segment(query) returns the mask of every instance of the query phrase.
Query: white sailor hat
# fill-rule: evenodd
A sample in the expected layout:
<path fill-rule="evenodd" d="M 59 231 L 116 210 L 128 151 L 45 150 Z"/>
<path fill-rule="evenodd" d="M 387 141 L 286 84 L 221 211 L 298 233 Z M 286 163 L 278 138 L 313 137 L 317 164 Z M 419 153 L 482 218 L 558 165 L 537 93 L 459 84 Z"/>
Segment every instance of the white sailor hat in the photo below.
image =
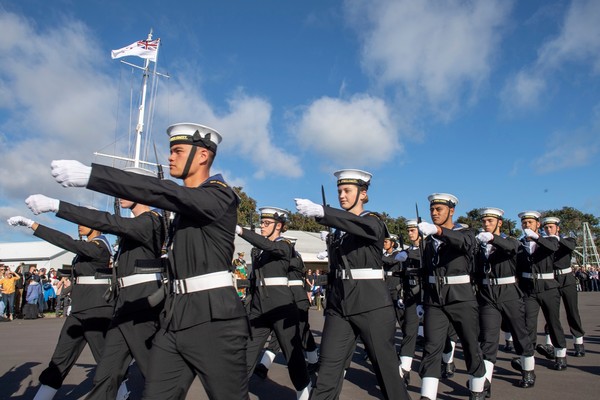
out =
<path fill-rule="evenodd" d="M 209 127 L 203 125 L 192 123 L 178 123 L 172 125 L 167 128 L 167 133 L 169 136 L 170 146 L 178 144 L 189 144 L 206 148 L 216 153 L 217 147 L 223 137 L 215 130 Z"/>
<path fill-rule="evenodd" d="M 543 226 L 549 224 L 553 224 L 558 225 L 560 224 L 560 220 L 558 217 L 554 217 L 550 216 L 551 217 L 546 217 L 541 220 L 541 225 Z"/>
<path fill-rule="evenodd" d="M 360 186 L 364 186 L 368 188 L 370 181 L 372 177 L 372 174 L 368 172 L 356 169 L 345 169 L 334 172 L 334 174 L 337 179 L 337 185 L 348 184 L 352 184 Z"/>
<path fill-rule="evenodd" d="M 451 194 L 445 193 L 434 193 L 429 196 L 428 197 L 428 201 L 432 204 L 441 204 L 449 206 L 450 208 L 454 208 L 458 203 L 458 201 L 457 197 Z"/>
<path fill-rule="evenodd" d="M 286 222 L 288 218 L 288 211 L 284 209 L 275 207 L 260 207 L 259 210 L 261 219 L 268 218 L 276 220 L 280 222 Z"/>
<path fill-rule="evenodd" d="M 394 234 L 392 234 L 390 233 L 388 237 L 384 238 L 387 240 L 390 240 L 396 242 L 398 241 L 398 235 Z"/>
<path fill-rule="evenodd" d="M 539 221 L 541 214 L 537 211 L 533 211 L 529 210 L 531 211 L 525 211 L 518 214 L 518 216 L 521 220 L 526 219 L 534 219 L 538 221 Z"/>
<path fill-rule="evenodd" d="M 155 177 L 157 177 L 157 173 L 151 171 L 143 168 L 135 167 L 129 167 L 122 169 L 125 171 L 135 173 L 141 175 Z"/>
<path fill-rule="evenodd" d="M 491 207 L 488 207 L 480 209 L 480 214 L 482 219 L 488 217 L 493 217 L 498 219 L 502 219 L 503 217 L 504 212 L 502 209 Z"/>
<path fill-rule="evenodd" d="M 414 228 L 418 227 L 418 223 L 417 220 L 414 220 L 410 219 L 412 220 L 407 220 L 406 224 L 407 226 L 407 228 Z"/>

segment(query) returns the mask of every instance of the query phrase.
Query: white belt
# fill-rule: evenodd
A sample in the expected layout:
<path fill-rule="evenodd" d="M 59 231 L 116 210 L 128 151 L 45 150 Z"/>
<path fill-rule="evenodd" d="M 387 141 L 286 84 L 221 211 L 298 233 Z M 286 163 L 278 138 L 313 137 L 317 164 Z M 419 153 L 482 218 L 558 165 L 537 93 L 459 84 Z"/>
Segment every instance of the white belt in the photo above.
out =
<path fill-rule="evenodd" d="M 432 284 L 438 283 L 445 284 L 463 284 L 470 283 L 471 279 L 469 275 L 461 275 L 457 276 L 429 276 L 428 282 Z"/>
<path fill-rule="evenodd" d="M 227 271 L 218 272 L 200 275 L 184 279 L 175 279 L 173 282 L 173 289 L 175 294 L 183 294 L 207 290 L 216 288 L 234 286 L 233 278 L 235 279 L 233 274 Z"/>
<path fill-rule="evenodd" d="M 486 285 L 502 285 L 516 283 L 516 279 L 513 275 L 508 277 L 494 278 L 487 279 L 483 279 L 483 284 Z"/>
<path fill-rule="evenodd" d="M 303 281 L 301 280 L 289 280 L 288 282 L 288 286 L 303 286 Z"/>
<path fill-rule="evenodd" d="M 264 278 L 264 286 L 288 286 L 288 278 L 286 277 L 272 277 L 268 278 Z"/>
<path fill-rule="evenodd" d="M 526 272 L 522 272 L 522 277 L 529 279 L 545 279 L 547 280 L 554 279 L 554 274 L 552 273 L 538 273 L 534 274 Z"/>
<path fill-rule="evenodd" d="M 392 271 L 386 271 L 385 274 L 387 276 L 393 276 L 394 272 Z"/>
<path fill-rule="evenodd" d="M 561 275 L 568 274 L 572 272 L 572 268 L 570 267 L 568 268 L 558 270 L 554 270 L 554 274 L 557 275 Z"/>
<path fill-rule="evenodd" d="M 123 277 L 117 279 L 118 283 L 121 288 L 138 284 L 143 283 L 154 281 L 162 281 L 162 276 L 158 273 L 151 273 L 147 274 L 136 274 Z"/>
<path fill-rule="evenodd" d="M 359 268 L 361 269 L 351 269 L 350 271 L 352 279 L 361 280 L 366 280 L 373 279 L 384 280 L 384 273 L 383 269 Z M 347 275 L 345 270 L 341 270 L 341 279 L 350 279 L 350 276 Z"/>
<path fill-rule="evenodd" d="M 87 284 L 100 285 L 98 284 L 106 285 L 110 284 L 110 280 L 106 278 L 107 279 L 96 279 L 95 277 L 91 276 L 81 276 L 76 278 L 76 283 L 79 284 Z"/>

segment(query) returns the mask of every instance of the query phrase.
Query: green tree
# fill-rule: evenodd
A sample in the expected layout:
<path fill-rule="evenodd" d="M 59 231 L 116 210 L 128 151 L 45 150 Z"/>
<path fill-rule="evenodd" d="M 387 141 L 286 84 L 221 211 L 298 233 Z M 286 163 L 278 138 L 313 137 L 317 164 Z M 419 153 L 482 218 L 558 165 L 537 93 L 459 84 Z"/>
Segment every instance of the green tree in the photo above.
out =
<path fill-rule="evenodd" d="M 560 225 L 560 232 L 562 235 L 569 236 L 576 238 L 578 246 L 581 246 L 583 242 L 583 222 L 589 222 L 591 232 L 595 239 L 596 246 L 600 246 L 600 220 L 592 214 L 584 213 L 572 207 L 565 206 L 561 209 L 549 210 L 542 211 L 542 217 L 552 216 L 557 217 L 561 220 Z"/>
<path fill-rule="evenodd" d="M 259 216 L 256 210 L 257 203 L 254 199 L 250 197 L 244 192 L 242 187 L 233 187 L 234 191 L 236 192 L 240 199 L 240 203 L 237 212 L 237 217 L 238 225 L 245 227 L 248 227 L 258 222 Z"/>

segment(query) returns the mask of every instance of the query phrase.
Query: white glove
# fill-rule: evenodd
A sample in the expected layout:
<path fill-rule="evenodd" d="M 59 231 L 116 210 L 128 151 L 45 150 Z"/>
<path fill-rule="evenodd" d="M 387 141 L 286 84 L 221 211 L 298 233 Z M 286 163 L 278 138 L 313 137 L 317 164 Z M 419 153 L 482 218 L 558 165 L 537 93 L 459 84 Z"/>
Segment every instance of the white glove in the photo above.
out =
<path fill-rule="evenodd" d="M 326 241 L 327 239 L 327 235 L 328 237 L 329 233 L 328 231 L 320 231 L 320 237 L 322 241 Z"/>
<path fill-rule="evenodd" d="M 296 198 L 294 200 L 296 204 L 296 208 L 300 214 L 309 217 L 324 217 L 324 210 L 323 206 L 315 203 L 307 199 L 302 199 Z"/>
<path fill-rule="evenodd" d="M 60 201 L 40 194 L 36 194 L 28 197 L 25 201 L 26 204 L 33 213 L 35 215 L 47 212 L 57 212 L 58 210 Z"/>
<path fill-rule="evenodd" d="M 492 241 L 494 237 L 492 233 L 488 232 L 480 232 L 476 237 L 477 241 L 478 241 L 481 243 L 486 244 L 491 241 Z"/>
<path fill-rule="evenodd" d="M 51 164 L 51 173 L 55 180 L 64 187 L 85 187 L 89 180 L 91 173 L 91 168 L 84 165 L 78 161 L 74 160 L 54 160 Z"/>
<path fill-rule="evenodd" d="M 417 305 L 416 308 L 416 313 L 419 318 L 421 318 L 423 317 L 425 313 L 424 308 L 422 305 Z"/>
<path fill-rule="evenodd" d="M 239 236 L 241 236 L 243 232 L 243 230 L 241 226 L 237 225 L 236 225 L 235 229 L 235 233 Z"/>
<path fill-rule="evenodd" d="M 316 256 L 319 260 L 323 260 L 328 257 L 328 252 L 326 249 L 325 251 L 319 252 Z"/>
<path fill-rule="evenodd" d="M 34 222 L 33 220 L 20 216 L 16 216 L 9 218 L 7 221 L 9 225 L 14 226 L 27 226 L 25 227 L 31 228 Z"/>
<path fill-rule="evenodd" d="M 405 308 L 405 307 L 404 303 L 402 299 L 398 299 L 397 301 L 397 305 L 400 310 L 404 310 Z"/>
<path fill-rule="evenodd" d="M 530 229 L 526 228 L 525 230 L 524 228 L 524 233 L 526 237 L 530 238 L 535 240 L 539 238 L 539 236 L 537 233 Z"/>
<path fill-rule="evenodd" d="M 427 236 L 437 234 L 438 229 L 436 225 L 426 222 L 422 222 L 418 224 L 418 230 L 425 236 Z"/>
<path fill-rule="evenodd" d="M 403 262 L 408 258 L 408 255 L 406 251 L 401 251 L 397 253 L 394 258 L 396 261 Z"/>

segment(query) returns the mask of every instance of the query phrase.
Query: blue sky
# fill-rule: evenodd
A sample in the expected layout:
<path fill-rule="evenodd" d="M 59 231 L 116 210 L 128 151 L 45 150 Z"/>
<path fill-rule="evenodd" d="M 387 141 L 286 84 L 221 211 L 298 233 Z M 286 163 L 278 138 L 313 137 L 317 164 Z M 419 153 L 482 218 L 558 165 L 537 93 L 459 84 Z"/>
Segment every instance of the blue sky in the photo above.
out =
<path fill-rule="evenodd" d="M 76 159 L 85 163 L 110 161 L 93 155 L 93 151 L 127 154 L 130 87 L 137 93 L 141 76 L 110 56 L 110 51 L 145 38 L 151 27 L 162 42 L 157 69 L 172 76 L 159 82 L 155 113 L 147 136 L 156 143 L 165 164 L 168 152 L 164 130 L 169 124 L 187 121 L 211 125 L 224 136 L 213 171 L 223 173 L 231 185 L 240 186 L 261 205 L 294 209 L 293 197 L 304 197 L 320 203 L 320 186 L 325 185 L 329 202 L 336 205 L 335 169 L 358 168 L 374 173 L 368 209 L 413 219 L 416 202 L 426 215 L 428 194 L 447 191 L 459 197 L 458 216 L 476 207 L 493 206 L 503 208 L 510 219 L 525 209 L 550 209 L 570 206 L 600 216 L 600 24 L 599 1 L 418 1 L 407 0 L 305 1 L 61 1 L 0 1 L 0 160 L 0 219 L 21 215 L 32 217 L 23 200 L 34 192 L 69 201 L 105 208 L 107 200 L 84 189 L 64 189 L 54 182 L 48 171 L 52 159 Z M 0 225 L 0 241 L 23 241 L 32 238 L 28 230 Z M 60 222 L 50 214 L 33 219 L 75 235 L 75 227 Z M 141 64 L 141 59 L 129 57 L 127 61 Z"/>

